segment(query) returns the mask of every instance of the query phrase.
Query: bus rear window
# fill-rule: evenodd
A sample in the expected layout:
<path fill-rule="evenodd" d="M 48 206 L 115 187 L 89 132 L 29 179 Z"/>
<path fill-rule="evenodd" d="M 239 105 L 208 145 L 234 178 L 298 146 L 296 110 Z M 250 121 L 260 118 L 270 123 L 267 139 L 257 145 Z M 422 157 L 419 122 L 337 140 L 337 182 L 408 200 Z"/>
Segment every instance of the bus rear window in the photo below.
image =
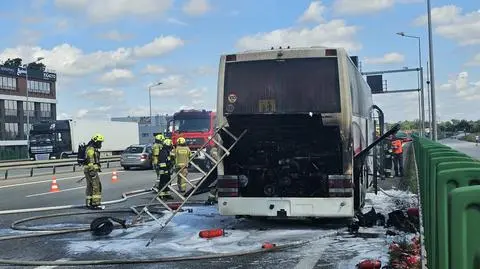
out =
<path fill-rule="evenodd" d="M 226 63 L 225 72 L 224 97 L 224 113 L 241 114 L 274 113 L 301 113 L 316 112 L 331 113 L 340 112 L 340 99 L 338 66 L 336 58 L 298 58 L 296 59 L 251 61 L 245 62 L 232 62 Z"/>

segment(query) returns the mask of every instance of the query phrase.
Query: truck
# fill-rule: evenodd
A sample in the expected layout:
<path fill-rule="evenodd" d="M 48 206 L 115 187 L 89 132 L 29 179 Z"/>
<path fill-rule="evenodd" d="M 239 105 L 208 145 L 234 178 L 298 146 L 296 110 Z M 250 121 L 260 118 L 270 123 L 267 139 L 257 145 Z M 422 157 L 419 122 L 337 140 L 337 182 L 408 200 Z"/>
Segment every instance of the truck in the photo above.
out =
<path fill-rule="evenodd" d="M 307 48 L 283 48 L 227 54 L 220 56 L 217 99 L 217 125 L 226 127 L 230 133 L 238 135 L 248 131 L 229 152 L 224 152 L 221 148 L 229 148 L 235 141 L 227 132 L 218 132 L 218 138 L 223 146 L 218 150 L 218 157 L 226 154 L 217 167 L 216 176 L 216 186 L 218 198 L 218 209 L 221 215 L 276 217 L 351 218 L 364 206 L 367 189 L 377 175 L 373 174 L 374 156 L 368 152 L 376 143 L 373 117 L 374 109 L 371 90 L 358 68 L 355 56 L 349 56 L 344 48 L 311 47 Z"/>
<path fill-rule="evenodd" d="M 216 146 L 212 140 L 209 141 L 210 137 L 213 136 L 216 126 L 216 113 L 212 111 L 191 109 L 189 110 L 181 110 L 173 114 L 173 118 L 168 123 L 168 134 L 171 138 L 174 146 L 176 146 L 178 137 L 184 137 L 189 147 L 193 153 L 202 148 L 194 161 L 202 168 L 207 170 L 211 168 L 212 164 L 211 160 L 206 157 L 204 153 L 212 154 L 212 150 L 216 148 Z M 201 147 L 208 142 L 205 148 Z"/>
<path fill-rule="evenodd" d="M 77 119 L 75 120 L 69 119 L 65 120 L 43 121 L 39 123 L 33 124 L 29 134 L 29 153 L 30 159 L 35 160 L 62 159 L 76 157 L 79 144 L 84 143 L 88 143 L 94 134 L 99 133 L 105 136 L 105 140 L 100 150 L 101 156 L 109 156 L 120 155 L 130 144 L 139 144 L 139 134 L 138 123 L 132 122 L 123 122 Z"/>

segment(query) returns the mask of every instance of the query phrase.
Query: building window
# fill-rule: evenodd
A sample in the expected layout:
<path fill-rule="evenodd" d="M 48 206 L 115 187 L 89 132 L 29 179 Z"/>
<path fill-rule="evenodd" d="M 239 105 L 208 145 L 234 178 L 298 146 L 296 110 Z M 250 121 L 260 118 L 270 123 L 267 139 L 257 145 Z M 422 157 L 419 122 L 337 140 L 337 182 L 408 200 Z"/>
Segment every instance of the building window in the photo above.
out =
<path fill-rule="evenodd" d="M 51 104 L 49 103 L 40 103 L 40 116 L 46 118 L 52 117 L 51 116 Z"/>
<path fill-rule="evenodd" d="M 13 100 L 4 100 L 5 115 L 8 116 L 17 116 L 17 101 Z"/>
<path fill-rule="evenodd" d="M 10 77 L 0 76 L 0 89 L 12 90 L 16 90 L 17 88 L 17 79 L 12 77 Z"/>
<path fill-rule="evenodd" d="M 24 117 L 25 116 L 30 115 L 30 117 L 34 117 L 34 113 L 35 109 L 34 102 L 28 102 L 28 106 L 27 107 L 27 102 L 23 102 Z"/>
<path fill-rule="evenodd" d="M 27 125 L 25 122 L 23 125 L 24 135 L 26 139 L 26 136 L 30 129 L 31 131 L 32 129 L 32 124 L 29 124 L 29 128 L 30 127 L 27 131 Z"/>
<path fill-rule="evenodd" d="M 13 140 L 17 138 L 18 136 L 18 123 L 5 123 L 5 133 L 7 140 Z"/>
<path fill-rule="evenodd" d="M 44 82 L 31 80 L 28 80 L 28 91 L 31 92 L 41 93 L 46 94 L 50 94 L 50 85 L 52 85 L 48 82 Z"/>

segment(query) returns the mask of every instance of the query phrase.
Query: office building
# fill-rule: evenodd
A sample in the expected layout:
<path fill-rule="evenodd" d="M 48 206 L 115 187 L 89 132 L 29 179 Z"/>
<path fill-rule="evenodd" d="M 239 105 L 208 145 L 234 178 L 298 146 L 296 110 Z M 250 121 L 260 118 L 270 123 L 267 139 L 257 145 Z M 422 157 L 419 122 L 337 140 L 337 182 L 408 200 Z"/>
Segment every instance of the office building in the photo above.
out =
<path fill-rule="evenodd" d="M 129 122 L 137 122 L 139 127 L 139 134 L 140 144 L 146 144 L 154 142 L 154 134 L 166 132 L 165 131 L 167 128 L 167 122 L 173 117 L 166 115 L 157 115 L 153 117 L 153 123 L 154 124 L 150 125 L 150 117 L 134 117 L 130 116 L 124 117 L 112 117 L 111 119 L 112 121 Z"/>
<path fill-rule="evenodd" d="M 29 118 L 30 130 L 33 123 L 35 123 L 46 120 L 56 120 L 56 73 L 45 70 L 43 65 L 39 64 L 33 65 L 28 68 L 28 75 L 27 68 L 19 66 L 12 66 L 11 62 L 8 64 L 0 65 L 0 160 L 13 159 L 23 159 L 27 157 L 27 115 Z M 28 86 L 28 98 L 27 95 L 27 84 Z"/>

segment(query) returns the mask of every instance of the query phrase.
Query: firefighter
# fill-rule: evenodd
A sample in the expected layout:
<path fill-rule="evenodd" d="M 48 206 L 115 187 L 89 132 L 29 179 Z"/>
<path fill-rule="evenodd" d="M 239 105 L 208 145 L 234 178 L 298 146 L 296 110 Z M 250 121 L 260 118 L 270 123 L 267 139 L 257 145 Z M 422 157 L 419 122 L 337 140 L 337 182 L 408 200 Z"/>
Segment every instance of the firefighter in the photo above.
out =
<path fill-rule="evenodd" d="M 188 163 L 191 156 L 191 152 L 189 148 L 186 144 L 186 139 L 180 136 L 177 140 L 177 146 L 174 151 L 175 153 L 175 167 L 177 174 L 177 184 L 178 190 L 182 193 L 186 191 L 186 186 L 187 186 L 185 178 L 188 176 Z"/>
<path fill-rule="evenodd" d="M 160 174 L 159 159 L 159 155 L 161 150 L 163 146 L 164 136 L 161 134 L 157 134 L 155 137 L 155 141 L 152 147 L 152 165 L 155 171 L 157 176 L 156 178 L 156 182 L 155 186 L 158 186 L 160 181 Z"/>
<path fill-rule="evenodd" d="M 101 199 L 102 187 L 98 172 L 101 171 L 100 166 L 100 154 L 99 150 L 102 146 L 102 142 L 104 141 L 104 136 L 100 134 L 95 134 L 91 139 L 87 145 L 86 152 L 86 164 L 84 170 L 87 185 L 86 188 L 86 204 L 87 208 L 92 209 L 104 209 L 104 206 L 101 205 Z"/>
<path fill-rule="evenodd" d="M 401 139 L 394 136 L 392 142 L 393 163 L 396 177 L 400 177 L 403 176 L 403 142 Z"/>
<path fill-rule="evenodd" d="M 163 142 L 163 146 L 160 152 L 158 161 L 160 177 L 159 181 L 159 185 L 157 186 L 159 191 L 168 184 L 171 178 L 170 168 L 171 166 L 171 160 L 170 156 L 172 143 L 170 139 L 165 139 Z M 166 189 L 159 193 L 160 198 L 164 198 L 171 197 L 171 196 L 167 187 Z"/>

